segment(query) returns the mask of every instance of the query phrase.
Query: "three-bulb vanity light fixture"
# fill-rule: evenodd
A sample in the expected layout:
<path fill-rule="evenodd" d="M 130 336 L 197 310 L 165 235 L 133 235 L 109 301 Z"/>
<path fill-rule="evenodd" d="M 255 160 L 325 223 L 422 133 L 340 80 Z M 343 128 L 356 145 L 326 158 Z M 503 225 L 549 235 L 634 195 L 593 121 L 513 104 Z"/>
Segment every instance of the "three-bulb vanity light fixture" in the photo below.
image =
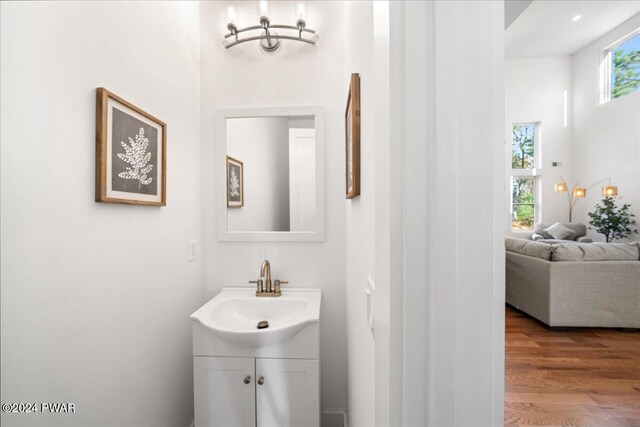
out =
<path fill-rule="evenodd" d="M 234 6 L 230 5 L 227 10 L 227 27 L 229 33 L 225 34 L 223 44 L 227 49 L 239 44 L 251 41 L 259 41 L 261 48 L 267 52 L 272 52 L 278 49 L 281 44 L 281 40 L 290 40 L 302 42 L 315 45 L 318 37 L 314 30 L 306 28 L 307 12 L 308 14 L 307 2 L 295 2 L 296 20 L 296 25 L 287 25 L 271 24 L 270 17 L 270 6 L 269 1 L 265 0 L 258 1 L 258 16 L 260 25 L 238 28 L 236 24 L 236 10 Z M 273 29 L 291 30 L 297 32 L 297 35 L 283 35 L 276 33 Z M 243 38 L 239 35 L 246 32 L 248 34 Z M 254 31 L 254 35 L 250 34 Z"/>
<path fill-rule="evenodd" d="M 611 185 L 611 179 L 607 178 L 599 181 L 587 188 L 581 187 L 578 180 L 569 193 L 568 186 L 563 177 L 560 177 L 561 180 L 555 184 L 554 188 L 555 192 L 568 192 L 569 210 L 569 222 L 572 222 L 572 210 L 578 200 L 586 197 L 587 191 L 600 183 L 607 181 L 609 185 L 602 188 L 602 193 L 603 197 L 613 197 L 618 195 L 618 187 Z"/>

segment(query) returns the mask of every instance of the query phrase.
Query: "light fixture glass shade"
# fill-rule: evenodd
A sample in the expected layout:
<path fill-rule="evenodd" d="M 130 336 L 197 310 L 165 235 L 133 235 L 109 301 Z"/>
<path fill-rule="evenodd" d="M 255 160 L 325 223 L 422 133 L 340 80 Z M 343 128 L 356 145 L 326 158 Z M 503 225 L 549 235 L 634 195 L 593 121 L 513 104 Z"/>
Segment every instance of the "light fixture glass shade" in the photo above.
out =
<path fill-rule="evenodd" d="M 304 21 L 306 22 L 308 18 L 308 6 L 306 1 L 298 1 L 296 2 L 295 3 L 295 13 L 296 21 Z"/>
<path fill-rule="evenodd" d="M 268 0 L 260 0 L 258 3 L 258 17 L 260 18 L 264 17 L 268 18 L 270 13 L 270 5 Z"/>
<path fill-rule="evenodd" d="M 235 8 L 233 5 L 229 5 L 227 9 L 227 25 L 230 26 L 236 26 L 236 13 Z"/>
<path fill-rule="evenodd" d="M 573 194 L 574 198 L 582 198 L 586 197 L 586 189 L 583 187 L 576 187 L 575 189 L 574 187 Z"/>
<path fill-rule="evenodd" d="M 605 197 L 610 197 L 617 196 L 618 192 L 617 186 L 610 186 L 603 187 L 602 191 L 602 195 Z"/>
<path fill-rule="evenodd" d="M 567 190 L 567 184 L 564 182 L 559 182 L 555 184 L 555 192 L 566 192 Z"/>

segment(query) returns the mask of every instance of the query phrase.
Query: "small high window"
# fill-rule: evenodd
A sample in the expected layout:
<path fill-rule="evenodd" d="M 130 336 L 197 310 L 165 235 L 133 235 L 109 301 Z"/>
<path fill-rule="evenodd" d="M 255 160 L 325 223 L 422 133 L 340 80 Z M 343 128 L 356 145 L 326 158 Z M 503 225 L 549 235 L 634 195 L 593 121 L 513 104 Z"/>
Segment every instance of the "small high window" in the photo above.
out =
<path fill-rule="evenodd" d="M 611 100 L 632 93 L 640 88 L 640 28 L 605 51 L 606 68 L 608 73 L 608 78 L 606 79 L 605 100 Z"/>
<path fill-rule="evenodd" d="M 535 124 L 531 123 L 525 124 L 517 124 L 513 126 L 512 141 L 512 169 L 533 169 L 535 166 L 534 154 L 535 146 L 535 133 L 536 129 Z"/>

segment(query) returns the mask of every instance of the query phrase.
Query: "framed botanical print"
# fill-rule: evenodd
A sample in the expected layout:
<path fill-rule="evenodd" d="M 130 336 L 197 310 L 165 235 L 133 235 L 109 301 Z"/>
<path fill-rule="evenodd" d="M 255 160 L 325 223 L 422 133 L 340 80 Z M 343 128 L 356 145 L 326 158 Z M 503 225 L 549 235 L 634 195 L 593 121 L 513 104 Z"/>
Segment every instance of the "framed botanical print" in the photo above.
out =
<path fill-rule="evenodd" d="M 360 78 L 358 73 L 353 73 L 351 76 L 345 116 L 346 156 L 346 198 L 351 199 L 360 195 Z"/>
<path fill-rule="evenodd" d="M 97 88 L 96 126 L 96 201 L 101 202 L 160 206 L 166 206 L 166 124 L 127 101 L 103 88 Z"/>
<path fill-rule="evenodd" d="M 243 184 L 243 162 L 240 161 L 229 156 L 226 156 L 227 195 L 227 207 L 232 208 L 236 208 L 243 207 L 244 203 Z"/>

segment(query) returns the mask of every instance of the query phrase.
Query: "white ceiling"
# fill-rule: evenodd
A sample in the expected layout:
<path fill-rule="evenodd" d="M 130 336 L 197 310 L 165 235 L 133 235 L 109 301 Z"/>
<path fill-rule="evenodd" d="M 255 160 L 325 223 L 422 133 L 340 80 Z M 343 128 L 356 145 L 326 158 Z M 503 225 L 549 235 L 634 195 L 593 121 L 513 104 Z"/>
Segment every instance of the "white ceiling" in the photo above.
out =
<path fill-rule="evenodd" d="M 640 0 L 628 1 L 550 1 L 538 0 L 532 2 L 527 8 L 505 31 L 505 54 L 507 58 L 543 56 L 571 55 L 600 37 L 638 13 L 640 13 Z M 572 18 L 577 15 L 581 15 L 581 19 L 576 22 L 572 22 Z"/>

